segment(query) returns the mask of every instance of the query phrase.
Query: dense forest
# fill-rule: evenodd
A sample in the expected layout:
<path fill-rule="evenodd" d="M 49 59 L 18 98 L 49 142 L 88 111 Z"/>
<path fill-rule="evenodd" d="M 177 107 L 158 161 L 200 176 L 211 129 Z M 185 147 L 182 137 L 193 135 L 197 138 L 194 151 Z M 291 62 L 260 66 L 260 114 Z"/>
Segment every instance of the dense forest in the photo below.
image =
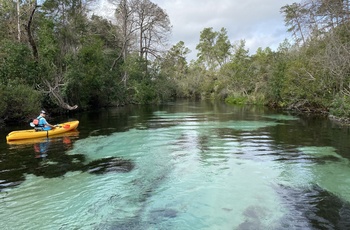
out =
<path fill-rule="evenodd" d="M 165 10 L 148 0 L 109 0 L 114 9 L 114 20 L 109 20 L 95 14 L 92 9 L 97 0 L 0 0 L 0 99 L 0 118 L 1 122 L 24 121 L 36 115 L 42 107 L 53 113 L 62 113 L 72 110 L 85 110 L 136 103 L 141 104 L 156 103 L 181 98 L 215 99 L 237 104 L 259 104 L 302 111 L 327 113 L 340 117 L 350 117 L 350 1 L 340 0 L 306 0 L 282 7 L 281 12 L 285 20 L 286 28 L 293 36 L 293 41 L 284 41 L 275 52 L 268 47 L 259 48 L 253 55 L 246 47 L 244 39 L 231 43 L 226 28 L 216 31 L 212 28 L 203 28 L 197 47 L 197 59 L 188 62 L 187 57 L 190 51 L 182 40 L 168 49 L 167 42 L 171 33 L 171 22 Z"/>

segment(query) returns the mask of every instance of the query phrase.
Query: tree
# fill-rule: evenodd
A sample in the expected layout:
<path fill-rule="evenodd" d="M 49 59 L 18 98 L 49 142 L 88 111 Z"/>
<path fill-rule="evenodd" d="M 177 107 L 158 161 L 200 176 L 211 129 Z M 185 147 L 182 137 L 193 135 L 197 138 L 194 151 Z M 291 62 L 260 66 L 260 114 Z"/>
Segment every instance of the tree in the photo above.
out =
<path fill-rule="evenodd" d="M 134 40 L 135 40 L 135 35 L 136 30 L 134 17 L 135 17 L 134 13 L 134 9 L 132 6 L 132 1 L 124 0 L 119 0 L 115 13 L 115 16 L 117 20 L 117 28 L 120 35 L 121 50 L 120 54 L 114 61 L 112 66 L 110 70 L 112 71 L 118 61 L 119 61 L 121 57 L 123 61 L 126 62 Z M 127 81 L 129 76 L 128 73 L 124 70 L 122 80 L 124 84 L 124 87 L 127 87 Z"/>
<path fill-rule="evenodd" d="M 165 55 L 158 59 L 160 71 L 159 75 L 163 77 L 166 81 L 164 79 L 164 85 L 168 85 L 168 91 L 175 91 L 178 96 L 186 94 L 187 93 L 183 93 L 187 90 L 185 86 L 187 83 L 188 65 L 186 57 L 191 51 L 186 47 L 184 42 L 180 41 L 171 48 Z"/>
<path fill-rule="evenodd" d="M 231 86 L 235 87 L 234 88 L 234 91 L 238 92 L 245 96 L 249 94 L 253 90 L 254 86 L 254 81 L 253 77 L 249 71 L 250 71 L 250 61 L 249 52 L 250 51 L 245 48 L 245 40 L 240 40 L 235 44 L 233 48 L 234 52 L 232 55 L 229 65 L 231 72 L 231 77 L 232 81 Z"/>
<path fill-rule="evenodd" d="M 122 36 L 123 57 L 125 61 L 128 54 L 136 49 L 140 57 L 148 60 L 149 56 L 157 57 L 159 53 L 163 49 L 160 49 L 166 42 L 171 29 L 169 17 L 164 10 L 157 5 L 148 0 L 119 0 L 115 2 L 117 6 L 115 14 L 118 27 L 121 32 Z M 134 46 L 137 44 L 138 48 Z"/>
<path fill-rule="evenodd" d="M 26 17 L 29 6 L 30 7 L 32 0 L 0 0 L 0 41 L 4 39 L 16 40 L 19 42 L 22 40 L 23 34 L 24 17 Z"/>
<path fill-rule="evenodd" d="M 181 80 L 185 76 L 188 67 L 187 64 L 186 56 L 190 53 L 190 50 L 186 47 L 184 42 L 180 41 L 171 48 L 161 59 L 161 71 L 170 78 L 178 80 Z"/>
<path fill-rule="evenodd" d="M 159 48 L 166 43 L 168 34 L 171 30 L 169 17 L 162 8 L 148 0 L 137 0 L 135 12 L 136 16 L 136 22 L 138 29 L 139 41 L 139 49 L 140 57 L 148 60 L 150 55 L 154 57 L 157 57 L 160 50 Z"/>
<path fill-rule="evenodd" d="M 272 74 L 272 69 L 274 62 L 273 62 L 275 54 L 269 47 L 263 49 L 260 47 L 256 50 L 256 54 L 252 55 L 251 59 L 250 70 L 251 73 L 254 78 L 255 85 L 254 92 L 255 94 L 259 93 L 265 95 L 266 95 L 267 91 L 267 87 L 269 80 L 269 78 Z"/>
<path fill-rule="evenodd" d="M 203 62 L 207 68 L 211 69 L 215 69 L 221 66 L 226 63 L 230 54 L 231 45 L 227 35 L 227 32 L 225 28 L 221 28 L 220 32 L 213 31 L 213 28 L 206 28 L 201 31 L 199 44 L 195 47 L 198 51 L 197 56 L 199 61 Z"/>
<path fill-rule="evenodd" d="M 129 62 L 128 58 L 131 53 L 137 52 L 140 58 L 145 60 L 146 63 L 150 57 L 155 58 L 164 50 L 161 47 L 165 44 L 168 35 L 171 29 L 169 18 L 163 9 L 148 0 L 116 0 L 118 1 L 111 0 L 111 2 L 117 6 L 115 13 L 116 21 L 118 30 L 121 35 L 121 39 L 120 41 L 122 49 L 121 55 L 118 56 L 112 66 L 111 71 L 114 67 L 116 62 L 122 57 L 124 63 Z M 122 79 L 126 88 L 127 86 L 127 82 L 130 77 L 128 72 L 124 71 Z M 143 65 L 147 69 L 147 65 Z M 123 68 L 127 70 L 127 67 Z"/>
<path fill-rule="evenodd" d="M 291 32 L 295 39 L 297 43 L 300 42 L 304 43 L 306 42 L 305 31 L 303 30 L 307 29 L 304 26 L 305 20 L 305 15 L 307 11 L 308 10 L 304 9 L 300 3 L 292 3 L 294 4 L 283 6 L 280 11 L 284 14 L 285 18 L 285 23 L 288 28 L 288 32 Z"/>
<path fill-rule="evenodd" d="M 33 56 L 36 62 L 39 58 L 38 55 L 38 51 L 37 46 L 32 34 L 32 30 L 31 30 L 34 14 L 38 7 L 40 7 L 41 6 L 37 5 L 37 1 L 34 1 L 34 3 L 28 20 L 27 24 L 25 28 L 26 29 L 29 43 L 32 49 Z M 18 7 L 18 13 L 19 11 L 19 5 Z M 19 30 L 19 34 L 20 33 L 20 29 L 17 30 Z M 19 36 L 19 41 L 20 39 L 20 35 Z M 20 28 L 20 26 L 17 27 Z"/>

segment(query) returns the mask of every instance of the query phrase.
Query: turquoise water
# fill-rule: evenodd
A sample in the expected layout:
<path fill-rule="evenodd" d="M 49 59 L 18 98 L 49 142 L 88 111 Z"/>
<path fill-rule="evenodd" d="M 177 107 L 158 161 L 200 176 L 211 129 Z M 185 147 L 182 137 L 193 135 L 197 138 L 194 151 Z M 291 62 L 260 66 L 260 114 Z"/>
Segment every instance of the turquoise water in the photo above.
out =
<path fill-rule="evenodd" d="M 33 151 L 33 144 L 6 147 L 3 151 L 8 154 L 33 155 L 21 164 L 23 177 L 5 177 L 7 170 L 11 170 L 11 160 L 1 161 L 9 164 L 2 167 L 2 190 L 0 194 L 0 220 L 4 229 L 346 229 L 350 224 L 347 216 L 350 212 L 349 177 L 350 169 L 347 141 L 340 141 L 340 136 L 350 138 L 347 129 L 321 118 L 309 119 L 286 114 L 281 114 L 258 107 L 235 107 L 223 105 L 218 106 L 201 102 L 171 104 L 167 106 L 129 110 L 123 109 L 80 116 L 79 136 L 70 137 L 69 147 L 62 137 L 48 141 L 50 145 L 44 156 L 40 157 Z M 101 173 L 95 174 L 102 166 L 88 166 L 103 158 L 109 162 L 107 169 Z M 115 163 L 123 160 L 125 164 L 121 166 Z"/>

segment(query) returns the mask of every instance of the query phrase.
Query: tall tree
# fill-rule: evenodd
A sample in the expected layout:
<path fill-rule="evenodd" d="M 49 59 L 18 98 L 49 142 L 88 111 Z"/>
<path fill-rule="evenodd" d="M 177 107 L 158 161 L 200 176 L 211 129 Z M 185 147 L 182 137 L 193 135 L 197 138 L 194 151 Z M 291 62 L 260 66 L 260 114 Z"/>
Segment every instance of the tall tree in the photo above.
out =
<path fill-rule="evenodd" d="M 160 52 L 164 50 L 160 48 L 166 44 L 171 28 L 170 21 L 168 16 L 165 11 L 156 4 L 153 3 L 149 0 L 109 0 L 117 6 L 115 13 L 117 21 L 118 27 L 122 35 L 123 57 L 125 61 L 128 53 L 137 50 L 140 57 L 147 60 L 150 56 L 157 57 Z"/>
<path fill-rule="evenodd" d="M 199 61 L 203 62 L 207 68 L 211 69 L 215 69 L 221 66 L 227 62 L 230 55 L 230 50 L 232 46 L 228 38 L 226 28 L 221 28 L 220 32 L 213 31 L 213 28 L 206 28 L 201 31 L 199 44 L 195 47 L 198 51 L 197 57 Z"/>
<path fill-rule="evenodd" d="M 136 6 L 135 13 L 139 39 L 138 38 L 139 45 L 139 49 L 140 57 L 148 60 L 149 56 L 157 57 L 159 52 L 161 51 L 159 48 L 164 45 L 168 37 L 167 37 L 171 29 L 170 22 L 169 18 L 165 11 L 157 5 L 148 0 L 137 0 L 135 6 Z"/>
<path fill-rule="evenodd" d="M 185 48 L 185 43 L 182 41 L 180 41 L 171 48 L 161 59 L 161 69 L 162 73 L 168 77 L 170 79 L 172 79 L 176 81 L 182 81 L 186 74 L 188 67 L 186 58 L 190 51 L 186 46 Z"/>
<path fill-rule="evenodd" d="M 17 8 L 17 20 L 18 36 L 18 41 L 22 40 L 21 39 L 21 29 L 20 22 L 21 24 L 20 19 L 20 0 L 17 0 L 17 4 L 16 2 Z"/>
<path fill-rule="evenodd" d="M 41 81 L 39 85 L 41 91 L 48 93 L 51 98 L 59 105 L 64 108 L 69 110 L 76 109 L 78 105 L 72 106 L 66 103 L 66 99 L 62 90 L 67 83 L 65 75 L 68 66 L 65 59 L 69 55 L 74 55 L 80 49 L 83 36 L 86 32 L 87 18 L 87 9 L 86 4 L 90 1 L 72 0 L 46 0 L 43 4 L 41 10 L 37 16 L 37 21 L 38 31 L 34 34 L 40 37 L 41 41 L 38 47 L 39 53 L 42 57 L 40 58 L 39 67 L 41 70 Z"/>
<path fill-rule="evenodd" d="M 155 4 L 148 0 L 111 0 L 110 2 L 114 3 L 117 7 L 115 12 L 115 16 L 117 20 L 117 28 L 121 35 L 120 44 L 121 42 L 122 51 L 113 64 L 111 70 L 112 70 L 116 62 L 122 57 L 125 64 L 125 68 L 122 79 L 126 88 L 130 73 L 126 70 L 129 69 L 130 63 L 127 63 L 134 60 L 134 56 L 130 56 L 130 61 L 128 57 L 132 53 L 137 52 L 141 62 L 142 60 L 146 61 L 150 58 L 155 58 L 164 50 L 162 47 L 166 42 L 171 29 L 169 18 L 165 11 Z M 147 65 L 140 64 L 143 66 L 147 67 Z"/>
<path fill-rule="evenodd" d="M 288 32 L 291 32 L 295 39 L 297 43 L 300 42 L 305 43 L 306 39 L 305 31 L 304 30 L 306 29 L 304 25 L 305 21 L 305 17 L 307 10 L 303 8 L 303 6 L 299 3 L 292 3 L 294 4 L 283 6 L 280 11 L 284 14 L 285 18 L 285 23 L 288 28 Z"/>
<path fill-rule="evenodd" d="M 135 40 L 135 33 L 136 31 L 134 10 L 135 10 L 131 1 L 125 0 L 120 0 L 118 1 L 116 10 L 115 15 L 118 25 L 118 31 L 121 36 L 121 45 L 122 49 L 119 56 L 115 59 L 111 68 L 111 72 L 119 59 L 122 57 L 124 63 L 127 59 L 133 43 Z M 124 70 L 122 80 L 123 84 L 124 82 L 124 87 L 126 87 L 128 78 L 128 72 Z"/>

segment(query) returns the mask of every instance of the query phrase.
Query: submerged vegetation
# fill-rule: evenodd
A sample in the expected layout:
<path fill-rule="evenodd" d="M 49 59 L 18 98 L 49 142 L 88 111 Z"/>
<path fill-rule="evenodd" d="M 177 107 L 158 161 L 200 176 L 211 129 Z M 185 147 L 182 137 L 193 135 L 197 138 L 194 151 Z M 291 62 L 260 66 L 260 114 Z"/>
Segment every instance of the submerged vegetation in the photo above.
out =
<path fill-rule="evenodd" d="M 281 12 L 284 16 L 287 28 L 294 38 L 293 42 L 285 40 L 275 52 L 268 47 L 259 49 L 253 54 L 246 48 L 244 39 L 231 43 L 225 28 L 217 32 L 212 28 L 204 28 L 200 34 L 199 42 L 196 47 L 198 59 L 188 62 L 187 55 L 191 52 L 181 40 L 167 51 L 164 47 L 171 30 L 170 19 L 164 10 L 149 0 L 110 0 L 115 8 L 115 20 L 109 20 L 91 13 L 94 1 L 68 0 L 47 0 L 43 1 L 31 0 L 0 0 L 0 97 L 0 120 L 7 122 L 25 120 L 34 115 L 43 107 L 53 112 L 61 112 L 77 109 L 82 110 L 110 106 L 119 106 L 132 103 L 156 103 L 177 98 L 217 99 L 236 104 L 259 104 L 304 111 L 328 113 L 340 117 L 350 117 L 350 38 L 350 1 L 314 1 L 306 0 L 282 7 Z"/>

